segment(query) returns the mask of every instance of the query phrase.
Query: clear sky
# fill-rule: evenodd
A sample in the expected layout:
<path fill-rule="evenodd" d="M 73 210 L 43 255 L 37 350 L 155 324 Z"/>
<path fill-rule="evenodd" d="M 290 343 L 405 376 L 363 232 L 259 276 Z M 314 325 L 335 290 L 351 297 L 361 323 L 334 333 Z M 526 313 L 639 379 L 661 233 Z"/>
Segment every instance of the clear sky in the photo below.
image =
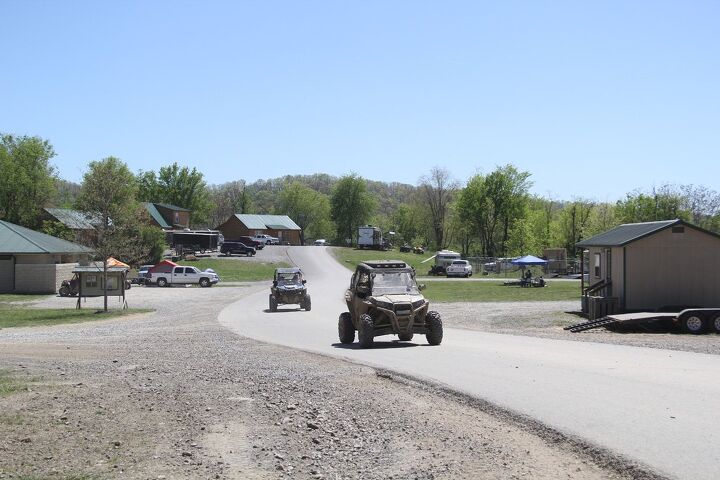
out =
<path fill-rule="evenodd" d="M 4 0 L 0 4 L 0 132 L 48 138 L 58 152 L 54 162 L 63 178 L 79 182 L 88 162 L 114 154 L 134 170 L 154 170 L 173 162 L 198 168 L 210 183 L 322 172 L 337 175 L 355 172 L 366 178 L 414 184 L 435 165 L 445 167 L 460 181 L 508 162 L 532 173 L 533 192 L 563 200 L 577 196 L 613 201 L 631 190 L 669 183 L 696 183 L 720 190 L 720 1 L 355 1 L 123 1 L 107 2 Z"/>

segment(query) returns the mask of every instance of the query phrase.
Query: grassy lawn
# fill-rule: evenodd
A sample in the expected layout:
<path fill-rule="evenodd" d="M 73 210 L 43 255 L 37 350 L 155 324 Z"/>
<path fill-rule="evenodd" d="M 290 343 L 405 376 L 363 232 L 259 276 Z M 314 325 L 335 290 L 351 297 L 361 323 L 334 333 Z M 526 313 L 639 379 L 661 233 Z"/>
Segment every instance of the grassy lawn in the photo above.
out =
<path fill-rule="evenodd" d="M 252 261 L 246 261 L 235 259 L 223 259 L 203 258 L 196 261 L 185 261 L 181 264 L 195 266 L 201 270 L 209 268 L 213 269 L 219 275 L 221 282 L 234 281 L 256 281 L 269 280 L 273 278 L 275 268 L 286 267 L 291 266 L 285 262 L 273 263 L 263 263 Z"/>
<path fill-rule="evenodd" d="M 580 296 L 579 285 L 575 282 L 557 281 L 559 282 L 548 281 L 546 287 L 540 288 L 522 288 L 518 286 L 505 286 L 500 282 L 476 282 L 459 280 L 438 282 L 429 281 L 419 282 L 425 284 L 427 288 L 422 292 L 430 301 L 447 302 L 505 302 L 577 300 Z"/>
<path fill-rule="evenodd" d="M 6 370 L 0 370 L 0 397 L 7 396 L 26 387 L 20 382 L 15 378 Z"/>
<path fill-rule="evenodd" d="M 425 275 L 434 264 L 433 260 L 429 261 L 424 264 L 419 263 L 431 256 L 436 252 L 427 252 L 424 254 L 402 253 L 397 250 L 386 251 L 366 250 L 357 250 L 353 248 L 343 247 L 334 247 L 329 250 L 341 264 L 354 271 L 358 263 L 368 260 L 398 260 L 403 261 L 416 269 L 419 275 Z"/>
<path fill-rule="evenodd" d="M 25 294 L 0 294 L 0 304 L 4 302 L 27 302 L 43 299 L 53 295 L 47 295 Z"/>
<path fill-rule="evenodd" d="M 149 309 L 126 309 L 128 310 L 114 309 L 110 310 L 106 313 L 101 311 L 97 312 L 92 309 L 51 309 L 27 308 L 23 306 L 0 303 L 0 328 L 18 327 L 27 326 L 42 326 L 102 320 L 115 317 L 148 312 L 153 311 Z"/>

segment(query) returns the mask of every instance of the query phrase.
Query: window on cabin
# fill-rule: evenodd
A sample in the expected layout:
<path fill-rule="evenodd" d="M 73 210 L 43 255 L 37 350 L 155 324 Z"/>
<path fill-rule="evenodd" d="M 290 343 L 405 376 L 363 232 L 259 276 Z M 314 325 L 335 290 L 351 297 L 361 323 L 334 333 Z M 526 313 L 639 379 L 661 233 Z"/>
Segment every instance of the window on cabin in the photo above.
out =
<path fill-rule="evenodd" d="M 596 278 L 600 278 L 601 274 L 601 254 L 599 253 L 595 253 L 594 256 L 594 275 Z"/>
<path fill-rule="evenodd" d="M 96 288 L 97 286 L 97 279 L 98 279 L 97 275 L 88 275 L 86 276 L 85 277 L 85 286 L 87 287 Z"/>

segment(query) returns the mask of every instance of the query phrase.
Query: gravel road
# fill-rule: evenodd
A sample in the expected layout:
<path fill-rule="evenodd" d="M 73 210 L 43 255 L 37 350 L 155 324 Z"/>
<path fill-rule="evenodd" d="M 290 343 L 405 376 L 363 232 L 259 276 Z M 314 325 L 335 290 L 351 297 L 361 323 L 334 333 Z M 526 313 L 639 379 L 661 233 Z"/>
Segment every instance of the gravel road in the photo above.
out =
<path fill-rule="evenodd" d="M 218 312 L 229 303 L 268 285 L 252 284 L 222 288 L 134 288 L 128 293 L 130 306 L 157 309 L 153 313 L 100 322 L 58 326 L 0 330 L 0 366 L 28 388 L 0 398 L 0 478 L 236 478 L 241 479 L 302 478 L 449 478 L 574 478 L 654 478 L 652 474 L 596 449 L 488 405 L 363 366 L 256 342 L 231 334 L 216 322 Z M 43 306 L 72 305 L 73 300 L 52 297 L 38 303 Z M 100 305 L 97 298 L 84 306 Z"/>

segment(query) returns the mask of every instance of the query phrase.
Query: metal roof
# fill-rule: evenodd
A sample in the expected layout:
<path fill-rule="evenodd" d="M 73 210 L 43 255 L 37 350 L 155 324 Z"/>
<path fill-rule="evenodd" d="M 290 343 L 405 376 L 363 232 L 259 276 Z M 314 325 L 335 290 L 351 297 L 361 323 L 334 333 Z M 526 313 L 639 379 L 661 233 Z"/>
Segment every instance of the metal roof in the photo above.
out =
<path fill-rule="evenodd" d="M 93 223 L 97 223 L 98 219 L 94 219 L 90 216 L 82 212 L 76 210 L 63 208 L 45 208 L 44 210 L 58 221 L 70 229 L 79 230 L 94 230 L 94 226 Z"/>
<path fill-rule="evenodd" d="M 302 273 L 301 269 L 297 267 L 287 267 L 285 268 L 278 268 L 276 269 L 276 273 Z"/>
<path fill-rule="evenodd" d="M 93 251 L 89 248 L 14 224 L 0 220 L 0 254 L 40 254 L 45 253 L 56 254 L 89 253 Z"/>
<path fill-rule="evenodd" d="M 192 211 L 190 210 L 185 208 L 170 204 L 164 203 L 154 203 L 154 205 L 164 208 L 176 211 L 188 212 Z"/>
<path fill-rule="evenodd" d="M 263 230 L 269 228 L 279 230 L 301 230 L 301 228 L 292 220 L 286 215 L 268 215 L 246 214 L 237 214 L 235 215 L 248 229 Z"/>
<path fill-rule="evenodd" d="M 672 226 L 680 224 L 686 224 L 682 220 L 677 219 L 673 220 L 638 223 L 622 224 L 610 230 L 582 241 L 576 243 L 576 247 L 588 247 L 592 246 L 607 247 L 616 247 L 625 245 Z"/>
<path fill-rule="evenodd" d="M 158 223 L 161 228 L 172 228 L 172 226 L 168 224 L 164 218 L 156 208 L 155 204 L 149 202 L 145 202 L 144 205 L 151 217 Z"/>

